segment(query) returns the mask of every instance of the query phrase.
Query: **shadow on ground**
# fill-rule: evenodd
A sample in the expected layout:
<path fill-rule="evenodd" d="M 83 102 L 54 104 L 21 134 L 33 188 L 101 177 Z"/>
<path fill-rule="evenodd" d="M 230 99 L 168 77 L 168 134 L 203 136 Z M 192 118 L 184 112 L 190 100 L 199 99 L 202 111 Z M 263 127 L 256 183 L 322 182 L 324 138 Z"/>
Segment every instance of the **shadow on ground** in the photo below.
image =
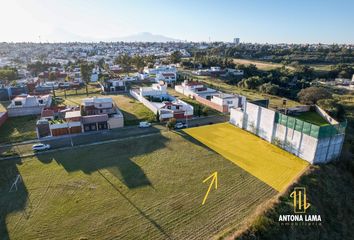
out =
<path fill-rule="evenodd" d="M 20 175 L 17 165 L 21 164 L 20 157 L 19 159 L 4 161 L 0 162 L 0 239 L 10 239 L 9 233 L 6 224 L 6 217 L 11 213 L 19 211 L 24 211 L 20 218 L 27 218 L 30 216 L 25 209 L 28 199 L 28 192 L 26 187 L 23 182 L 19 180 L 16 185 L 12 186 L 18 176 Z M 13 232 L 17 229 L 12 229 Z"/>
<path fill-rule="evenodd" d="M 127 140 L 99 145 L 77 148 L 53 153 L 43 154 L 37 156 L 40 161 L 44 163 L 49 163 L 54 161 L 63 166 L 66 171 L 70 172 L 81 171 L 86 174 L 90 174 L 99 170 L 106 169 L 113 175 L 126 185 L 129 189 L 146 186 L 152 186 L 152 184 L 141 167 L 134 160 L 135 157 L 150 153 L 165 147 L 165 144 L 168 139 L 157 132 L 155 135 Z"/>

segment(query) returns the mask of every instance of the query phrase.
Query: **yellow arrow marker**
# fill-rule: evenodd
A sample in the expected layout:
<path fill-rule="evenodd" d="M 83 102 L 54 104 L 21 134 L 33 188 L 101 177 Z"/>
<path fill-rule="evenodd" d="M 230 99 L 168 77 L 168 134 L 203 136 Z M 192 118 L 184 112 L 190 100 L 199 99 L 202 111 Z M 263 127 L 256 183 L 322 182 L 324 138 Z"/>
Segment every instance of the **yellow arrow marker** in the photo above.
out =
<path fill-rule="evenodd" d="M 208 196 L 209 193 L 211 189 L 214 182 L 215 182 L 215 189 L 217 189 L 217 172 L 214 172 L 214 173 L 210 175 L 210 176 L 203 180 L 203 184 L 204 183 L 210 179 L 211 177 L 212 179 L 207 192 L 203 200 L 202 205 L 204 205 Z"/>

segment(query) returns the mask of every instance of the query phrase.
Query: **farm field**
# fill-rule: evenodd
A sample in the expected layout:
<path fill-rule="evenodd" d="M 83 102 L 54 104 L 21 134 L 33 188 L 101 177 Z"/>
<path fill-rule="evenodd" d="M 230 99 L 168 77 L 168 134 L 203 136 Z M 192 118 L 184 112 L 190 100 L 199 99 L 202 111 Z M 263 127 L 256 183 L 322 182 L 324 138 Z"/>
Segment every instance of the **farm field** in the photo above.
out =
<path fill-rule="evenodd" d="M 22 160 L 0 161 L 0 238 L 21 239 L 176 239 L 208 239 L 222 236 L 239 228 L 256 211 L 257 207 L 275 196 L 277 191 L 215 152 L 196 141 L 183 132 L 162 132 L 155 135 L 118 142 L 40 155 Z M 203 180 L 216 170 L 218 174 L 218 189 L 211 191 L 205 205 L 201 204 L 208 187 Z M 23 177 L 18 191 L 8 192 L 11 184 L 19 173 Z"/>
<path fill-rule="evenodd" d="M 233 162 L 246 171 L 280 192 L 282 191 L 293 182 L 295 178 L 305 170 L 308 165 L 307 162 L 249 133 L 228 123 L 219 124 L 204 126 L 197 128 L 184 129 L 185 132 L 223 156 L 227 159 Z"/>

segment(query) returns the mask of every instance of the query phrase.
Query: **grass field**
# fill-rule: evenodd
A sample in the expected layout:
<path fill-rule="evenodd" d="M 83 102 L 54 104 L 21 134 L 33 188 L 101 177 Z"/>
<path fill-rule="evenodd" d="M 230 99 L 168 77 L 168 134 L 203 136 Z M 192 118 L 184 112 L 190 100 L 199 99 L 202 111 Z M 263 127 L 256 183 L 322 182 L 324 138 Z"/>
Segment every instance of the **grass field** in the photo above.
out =
<path fill-rule="evenodd" d="M 119 108 L 123 113 L 124 117 L 125 125 L 136 125 L 141 121 L 147 121 L 151 122 L 156 121 L 156 115 L 141 103 L 132 97 L 128 95 L 111 95 L 111 96 L 116 103 Z"/>
<path fill-rule="evenodd" d="M 311 112 L 305 112 L 300 114 L 295 117 L 297 118 L 304 121 L 320 126 L 328 125 L 329 123 L 322 117 L 316 112 L 309 111 Z"/>
<path fill-rule="evenodd" d="M 243 169 L 264 182 L 278 191 L 282 191 L 293 182 L 295 178 L 301 174 L 308 165 L 307 162 L 249 133 L 228 123 L 219 124 L 204 126 L 197 128 L 184 129 L 184 131 L 196 139 L 217 152 Z"/>
<path fill-rule="evenodd" d="M 15 117 L 7 120 L 0 128 L 0 143 L 15 142 L 23 141 L 31 139 L 36 138 L 35 125 L 37 120 L 37 116 L 25 116 L 21 117 Z"/>
<path fill-rule="evenodd" d="M 234 63 L 239 64 L 248 65 L 252 64 L 256 65 L 257 68 L 261 70 L 268 71 L 273 69 L 280 68 L 284 65 L 282 64 L 269 62 L 256 60 L 242 59 L 234 59 Z M 294 68 L 290 66 L 286 66 L 287 69 L 293 70 Z"/>
<path fill-rule="evenodd" d="M 57 152 L 22 161 L 0 161 L 0 236 L 5 239 L 7 235 L 12 239 L 207 239 L 220 236 L 240 227 L 247 218 L 255 211 L 257 207 L 277 194 L 275 190 L 231 162 L 195 141 L 184 133 L 164 132 L 153 136 L 71 150 Z M 214 171 L 218 171 L 219 180 L 218 189 L 211 191 L 205 205 L 200 205 L 209 185 L 201 182 Z M 9 193 L 9 189 L 17 174 L 21 174 L 23 182 L 18 191 Z"/>

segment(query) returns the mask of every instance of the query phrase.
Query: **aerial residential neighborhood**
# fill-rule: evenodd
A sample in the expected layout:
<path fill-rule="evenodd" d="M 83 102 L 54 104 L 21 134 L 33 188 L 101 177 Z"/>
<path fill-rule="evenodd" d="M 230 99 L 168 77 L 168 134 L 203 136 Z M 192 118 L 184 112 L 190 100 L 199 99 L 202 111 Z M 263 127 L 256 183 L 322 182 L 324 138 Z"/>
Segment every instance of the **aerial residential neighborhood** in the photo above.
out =
<path fill-rule="evenodd" d="M 354 239 L 354 188 L 354 36 L 349 30 L 353 21 L 353 3 L 343 0 L 335 2 L 217 1 L 190 2 L 186 1 L 73 1 L 7 0 L 2 4 L 4 10 L 0 17 L 3 32 L 0 37 L 0 239 L 206 239 L 268 240 L 287 239 Z"/>

